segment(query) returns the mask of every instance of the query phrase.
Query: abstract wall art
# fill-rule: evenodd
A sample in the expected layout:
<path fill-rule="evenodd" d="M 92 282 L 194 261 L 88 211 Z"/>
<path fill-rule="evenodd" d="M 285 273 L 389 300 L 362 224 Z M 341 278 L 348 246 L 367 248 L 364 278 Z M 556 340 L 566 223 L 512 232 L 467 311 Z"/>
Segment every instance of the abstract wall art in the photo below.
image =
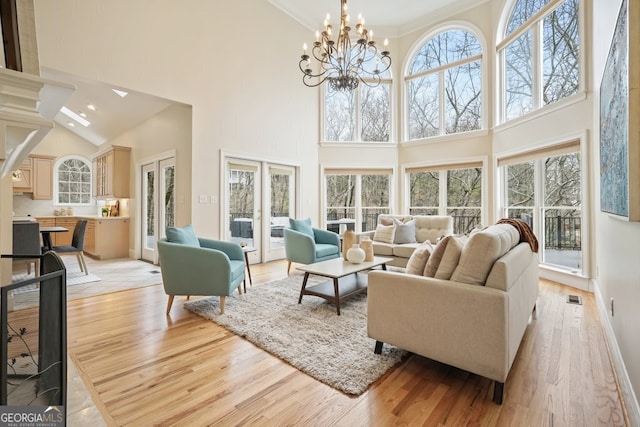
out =
<path fill-rule="evenodd" d="M 617 21 L 604 72 L 600 89 L 600 210 L 630 221 L 640 221 L 640 58 L 640 42 L 639 0 L 623 0 Z"/>

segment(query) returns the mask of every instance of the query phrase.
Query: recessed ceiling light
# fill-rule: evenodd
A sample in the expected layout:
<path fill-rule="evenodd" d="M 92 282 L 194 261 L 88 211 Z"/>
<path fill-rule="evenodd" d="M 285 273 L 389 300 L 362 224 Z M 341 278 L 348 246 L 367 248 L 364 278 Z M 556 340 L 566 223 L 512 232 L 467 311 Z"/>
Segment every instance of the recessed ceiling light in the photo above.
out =
<path fill-rule="evenodd" d="M 89 104 L 88 106 L 87 104 L 87 108 L 93 111 L 97 110 L 96 109 L 96 108 L 93 104 Z"/>
<path fill-rule="evenodd" d="M 68 125 L 71 127 L 75 127 L 75 124 L 72 122 L 68 122 Z"/>
<path fill-rule="evenodd" d="M 84 118 L 88 118 L 87 117 L 86 113 L 82 112 L 80 112 L 79 115 Z"/>
<path fill-rule="evenodd" d="M 128 94 L 128 92 L 116 89 L 112 89 L 116 94 L 123 98 L 127 96 Z"/>
<path fill-rule="evenodd" d="M 69 109 L 67 107 L 63 106 L 60 111 L 68 117 L 74 120 L 82 125 L 86 127 L 90 125 L 91 123 L 87 120 L 77 114 Z"/>

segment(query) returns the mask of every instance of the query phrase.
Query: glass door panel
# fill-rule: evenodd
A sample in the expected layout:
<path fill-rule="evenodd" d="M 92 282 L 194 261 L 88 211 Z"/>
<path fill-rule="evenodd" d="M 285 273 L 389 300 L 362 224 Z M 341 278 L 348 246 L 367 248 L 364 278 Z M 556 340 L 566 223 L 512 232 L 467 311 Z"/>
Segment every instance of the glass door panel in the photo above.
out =
<path fill-rule="evenodd" d="M 156 258 L 155 252 L 156 242 L 156 195 L 155 191 L 156 183 L 156 177 L 155 164 L 151 163 L 142 166 L 142 209 L 141 213 L 142 223 L 141 235 L 142 251 L 141 258 L 146 261 L 155 262 Z"/>
<path fill-rule="evenodd" d="M 250 253 L 251 258 L 261 260 L 261 207 L 260 163 L 234 159 L 227 162 L 227 217 L 228 221 L 227 234 L 227 240 L 238 243 L 242 246 L 251 246 L 257 250 Z"/>
<path fill-rule="evenodd" d="M 266 261 L 284 258 L 284 228 L 289 227 L 289 217 L 295 217 L 295 168 L 287 166 L 277 165 L 268 165 L 266 182 L 269 184 L 269 197 L 267 200 L 268 206 L 265 206 L 265 212 L 270 212 L 269 218 L 265 217 L 265 221 L 266 238 L 268 242 L 266 257 Z"/>

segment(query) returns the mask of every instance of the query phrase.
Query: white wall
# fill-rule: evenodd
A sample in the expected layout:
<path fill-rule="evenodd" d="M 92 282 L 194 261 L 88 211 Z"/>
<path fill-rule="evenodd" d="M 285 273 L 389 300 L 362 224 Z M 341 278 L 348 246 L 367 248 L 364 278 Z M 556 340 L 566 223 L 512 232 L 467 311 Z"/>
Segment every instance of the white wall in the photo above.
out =
<path fill-rule="evenodd" d="M 175 183 L 176 201 L 175 221 L 179 227 L 191 223 L 192 201 L 191 197 L 192 179 L 192 108 L 182 104 L 174 104 L 136 127 L 109 141 L 104 145 L 116 145 L 132 147 L 130 173 L 131 179 L 129 213 L 131 218 L 130 237 L 130 250 L 136 249 L 133 256 L 140 257 L 139 248 L 139 233 L 141 221 L 140 211 L 141 207 L 139 198 L 132 198 L 136 194 L 140 194 L 140 168 L 143 161 L 158 160 L 157 156 L 175 150 L 176 164 L 176 179 Z"/>
<path fill-rule="evenodd" d="M 302 181 L 305 189 L 302 215 L 316 217 L 319 208 L 317 195 L 318 179 L 317 169 L 318 93 L 303 86 L 297 65 L 303 41 L 311 39 L 314 34 L 265 1 L 224 2 L 217 0 L 194 0 L 185 3 L 165 0 L 60 1 L 36 0 L 36 22 L 41 65 L 87 78 L 108 82 L 190 105 L 193 109 L 192 152 L 192 200 L 198 194 L 220 194 L 219 169 L 221 149 L 271 158 L 275 156 L 289 162 L 302 162 Z M 219 223 L 220 205 L 193 203 L 192 222 L 200 234 L 207 237 L 220 237 Z"/>
<path fill-rule="evenodd" d="M 640 327 L 640 222 L 629 223 L 599 211 L 600 190 L 598 173 L 600 161 L 599 154 L 599 88 L 620 5 L 622 0 L 593 0 L 593 21 L 594 33 L 600 36 L 593 39 L 592 84 L 595 100 L 593 105 L 594 129 L 593 183 L 594 189 L 596 231 L 594 236 L 597 262 L 597 288 L 607 309 L 612 298 L 615 304 L 615 316 L 609 312 L 605 322 L 609 322 L 613 330 L 619 349 L 624 361 L 636 398 L 640 393 Z"/>

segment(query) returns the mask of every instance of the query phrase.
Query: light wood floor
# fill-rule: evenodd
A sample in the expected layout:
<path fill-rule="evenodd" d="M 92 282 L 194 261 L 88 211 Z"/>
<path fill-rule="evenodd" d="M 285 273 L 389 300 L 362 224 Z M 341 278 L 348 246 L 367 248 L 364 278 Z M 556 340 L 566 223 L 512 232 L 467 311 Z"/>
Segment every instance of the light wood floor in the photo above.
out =
<path fill-rule="evenodd" d="M 351 426 L 424 425 L 607 426 L 626 425 L 593 295 L 542 280 L 536 315 L 529 326 L 505 386 L 505 399 L 502 407 L 492 403 L 492 381 L 415 355 L 391 371 L 358 398 L 349 397 L 313 379 L 215 324 L 182 309 L 183 297 L 177 297 L 170 316 L 165 315 L 166 298 L 161 285 L 147 287 L 70 301 L 68 307 L 68 335 L 70 356 L 108 424 L 144 426 L 157 425 L 250 425 Z M 252 266 L 254 286 L 284 277 L 287 263 L 280 262 Z M 567 293 L 582 295 L 584 306 L 570 305 L 565 300 Z"/>

